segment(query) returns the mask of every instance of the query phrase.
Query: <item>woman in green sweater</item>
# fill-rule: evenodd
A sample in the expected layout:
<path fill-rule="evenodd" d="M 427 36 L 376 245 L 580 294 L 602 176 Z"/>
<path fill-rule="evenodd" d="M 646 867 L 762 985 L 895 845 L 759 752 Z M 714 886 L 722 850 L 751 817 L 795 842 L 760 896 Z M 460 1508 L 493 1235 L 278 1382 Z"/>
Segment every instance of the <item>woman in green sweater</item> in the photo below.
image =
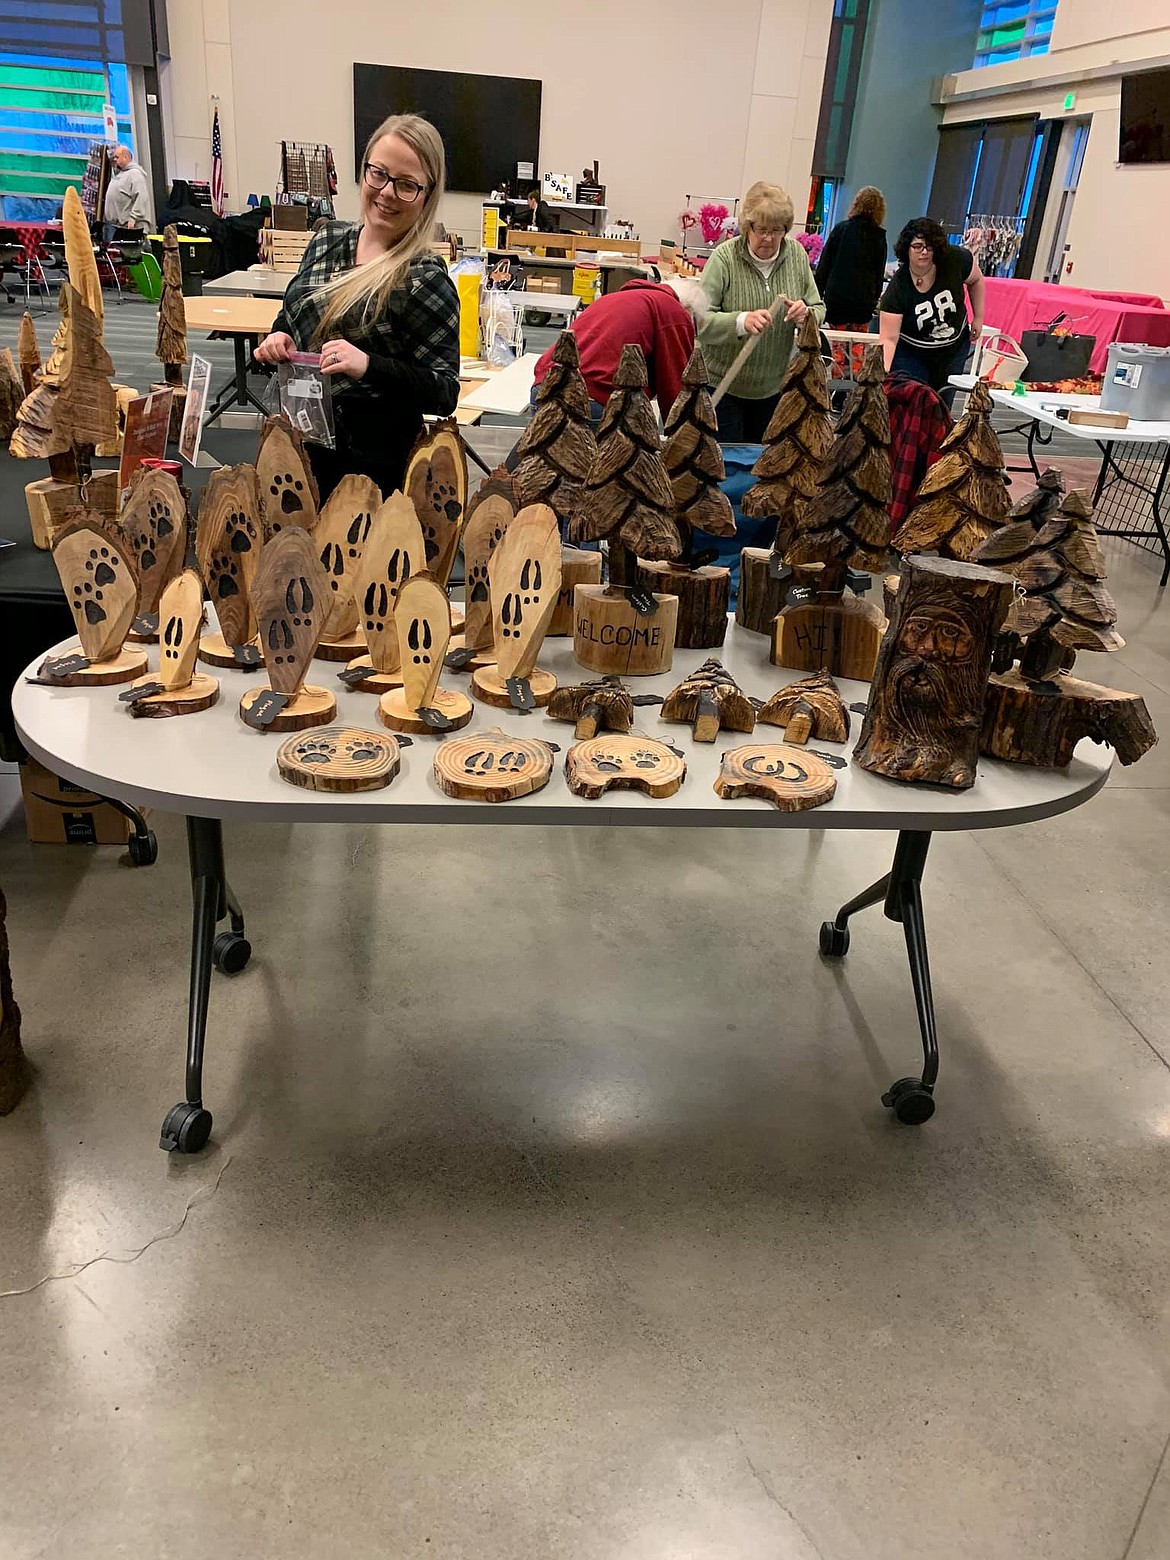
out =
<path fill-rule="evenodd" d="M 804 248 L 787 236 L 795 217 L 791 198 L 778 186 L 758 181 L 746 193 L 739 212 L 741 236 L 716 246 L 700 277 L 711 310 L 698 335 L 712 381 L 718 383 L 732 364 L 747 336 L 763 337 L 717 407 L 720 442 L 760 442 L 777 402 L 781 380 L 792 354 L 796 328 L 811 309 L 820 325 L 826 313 Z M 774 322 L 768 308 L 780 293 L 791 301 Z"/>

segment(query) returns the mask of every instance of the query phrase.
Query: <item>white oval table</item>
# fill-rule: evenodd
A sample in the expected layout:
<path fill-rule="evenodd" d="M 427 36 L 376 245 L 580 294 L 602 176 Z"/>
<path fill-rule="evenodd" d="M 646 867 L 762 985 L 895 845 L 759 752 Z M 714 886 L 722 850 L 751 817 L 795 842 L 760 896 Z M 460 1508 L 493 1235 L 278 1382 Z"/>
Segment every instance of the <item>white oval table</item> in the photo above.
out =
<path fill-rule="evenodd" d="M 400 775 L 384 790 L 352 794 L 317 793 L 296 787 L 279 778 L 274 757 L 282 738 L 246 728 L 238 714 L 239 695 L 264 680 L 262 672 L 221 671 L 219 704 L 196 715 L 159 720 L 134 719 L 114 688 L 78 689 L 33 684 L 39 659 L 16 686 L 12 700 L 17 728 L 28 751 L 61 776 L 111 798 L 186 816 L 194 902 L 185 1097 L 165 1119 L 161 1147 L 193 1153 L 205 1145 L 213 1122 L 202 1101 L 202 1071 L 211 969 L 236 974 L 251 956 L 242 915 L 225 877 L 222 820 L 516 825 L 701 827 L 889 830 L 898 834 L 891 871 L 821 925 L 820 948 L 825 957 L 842 957 L 848 949 L 850 916 L 880 902 L 887 917 L 903 925 L 925 1060 L 921 1075 L 898 1080 L 882 1098 L 902 1122 L 918 1124 L 933 1114 L 938 1055 L 920 888 L 932 832 L 1003 827 L 1051 817 L 1085 803 L 1106 783 L 1113 755 L 1084 742 L 1067 771 L 1046 771 L 981 759 L 976 784 L 963 794 L 881 779 L 847 762 L 861 719 L 854 713 L 847 744 L 809 744 L 838 766 L 835 799 L 813 810 L 783 814 L 759 799 L 721 800 L 713 790 L 722 752 L 752 738 L 726 731 L 714 745 L 695 744 L 687 727 L 662 722 L 656 705 L 636 709 L 635 729 L 676 744 L 684 752 L 689 774 L 678 793 L 661 801 L 623 790 L 592 802 L 571 795 L 559 761 L 545 790 L 496 805 L 448 798 L 433 779 L 432 756 L 438 738 L 418 737 L 403 751 Z M 747 694 L 763 699 L 802 674 L 770 667 L 767 641 L 731 624 L 722 650 L 675 651 L 672 671 L 660 677 L 627 679 L 633 693 L 664 695 L 711 654 L 718 656 Z M 538 710 L 526 715 L 477 704 L 475 719 L 463 734 L 494 728 L 571 747 L 573 729 Z M 310 678 L 337 691 L 337 723 L 379 729 L 374 696 L 348 690 L 336 680 L 337 665 L 316 664 Z M 566 685 L 593 679 L 573 658 L 570 639 L 546 640 L 539 663 Z M 840 681 L 847 704 L 864 704 L 868 685 Z M 781 729 L 758 725 L 755 740 L 784 742 Z M 462 687 L 467 677 L 447 670 L 444 685 Z M 232 930 L 215 934 L 226 917 Z"/>

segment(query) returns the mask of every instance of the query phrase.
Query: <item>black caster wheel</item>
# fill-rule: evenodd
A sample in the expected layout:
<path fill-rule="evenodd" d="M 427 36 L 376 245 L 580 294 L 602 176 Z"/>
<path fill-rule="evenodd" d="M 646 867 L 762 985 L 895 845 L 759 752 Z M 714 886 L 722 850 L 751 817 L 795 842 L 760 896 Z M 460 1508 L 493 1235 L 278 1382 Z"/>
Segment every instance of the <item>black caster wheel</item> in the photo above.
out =
<path fill-rule="evenodd" d="M 932 1093 L 919 1078 L 908 1077 L 897 1080 L 882 1098 L 883 1105 L 892 1109 L 899 1122 L 909 1125 L 919 1125 L 930 1119 L 936 1109 Z"/>
<path fill-rule="evenodd" d="M 187 1154 L 196 1153 L 203 1149 L 209 1138 L 212 1125 L 212 1114 L 199 1105 L 183 1102 L 173 1107 L 164 1119 L 160 1139 L 160 1148 L 168 1152 L 175 1151 Z"/>
<path fill-rule="evenodd" d="M 235 975 L 242 971 L 249 962 L 252 950 L 250 943 L 244 935 L 231 931 L 225 931 L 216 937 L 213 946 L 213 961 L 216 969 L 226 975 Z"/>
<path fill-rule="evenodd" d="M 130 863 L 133 867 L 148 866 L 156 862 L 158 854 L 158 846 L 156 833 L 149 829 L 142 834 L 135 833 L 130 836 L 128 843 L 128 852 Z"/>
<path fill-rule="evenodd" d="M 830 958 L 839 958 L 845 956 L 849 950 L 850 936 L 848 927 L 840 928 L 832 921 L 824 921 L 821 926 L 819 936 L 819 946 L 821 954 Z"/>

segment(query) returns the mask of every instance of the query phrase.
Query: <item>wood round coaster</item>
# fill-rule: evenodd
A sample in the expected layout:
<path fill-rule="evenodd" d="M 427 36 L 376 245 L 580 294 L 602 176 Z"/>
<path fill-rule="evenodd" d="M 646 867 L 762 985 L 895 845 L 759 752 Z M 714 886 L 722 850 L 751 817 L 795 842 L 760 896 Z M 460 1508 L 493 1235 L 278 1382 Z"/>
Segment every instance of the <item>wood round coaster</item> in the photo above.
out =
<path fill-rule="evenodd" d="M 541 789 L 548 783 L 552 771 L 553 755 L 551 747 L 541 740 L 507 735 L 497 729 L 445 740 L 435 751 L 433 770 L 437 784 L 444 793 L 455 798 L 477 800 L 493 803 L 505 802 Z"/>
<path fill-rule="evenodd" d="M 212 707 L 218 701 L 220 686 L 218 679 L 197 670 L 186 687 L 148 696 L 136 702 L 131 708 L 135 718 L 159 718 L 196 713 Z M 150 673 L 136 680 L 136 685 L 157 681 L 155 674 Z"/>
<path fill-rule="evenodd" d="M 334 641 L 320 641 L 314 653 L 314 658 L 332 662 L 342 661 L 347 662 L 363 652 L 366 642 L 362 633 L 355 629 L 352 633 Z"/>
<path fill-rule="evenodd" d="M 130 645 L 123 645 L 116 655 L 105 660 L 91 663 L 89 667 L 71 672 L 60 678 L 51 679 L 61 686 L 80 687 L 110 686 L 132 681 L 145 672 L 148 660 L 146 651 Z M 79 643 L 59 653 L 60 657 L 83 653 Z"/>
<path fill-rule="evenodd" d="M 498 708 L 509 709 L 513 707 L 505 680 L 501 677 L 496 663 L 492 662 L 474 672 L 472 678 L 472 691 L 475 697 L 484 703 Z M 537 708 L 546 707 L 558 685 L 556 676 L 536 667 L 527 679 Z"/>
<path fill-rule="evenodd" d="M 668 797 L 679 791 L 687 772 L 686 763 L 670 746 L 658 740 L 637 735 L 611 734 L 592 738 L 575 744 L 566 755 L 565 770 L 570 791 L 575 795 L 595 800 L 611 789 L 637 789 L 656 799 Z"/>
<path fill-rule="evenodd" d="M 243 665 L 237 660 L 234 647 L 229 645 L 221 632 L 201 633 L 198 655 L 199 660 L 218 669 L 227 669 L 247 672 L 256 670 L 263 664 L 262 658 L 252 666 Z M 260 650 L 258 638 L 251 641 L 259 656 Z"/>
<path fill-rule="evenodd" d="M 378 694 L 382 694 L 402 685 L 403 679 L 401 671 L 386 673 L 375 670 L 372 660 L 368 653 L 349 660 L 345 670 L 347 674 L 361 670 L 368 670 L 368 675 L 355 682 L 346 677 L 346 685 L 350 690 Z"/>
<path fill-rule="evenodd" d="M 792 812 L 813 808 L 831 800 L 836 791 L 836 778 L 829 765 L 806 749 L 779 744 L 750 743 L 722 753 L 720 774 L 714 783 L 715 794 L 726 799 L 748 796 L 758 797 L 771 802 L 781 811 Z"/>
<path fill-rule="evenodd" d="M 336 699 L 330 690 L 306 684 L 298 692 L 267 726 L 261 729 L 266 732 L 283 732 L 298 731 L 326 724 L 336 715 Z M 246 713 L 261 694 L 268 691 L 267 687 L 257 687 L 247 691 L 240 700 L 240 714 L 246 719 Z"/>
<path fill-rule="evenodd" d="M 401 753 L 398 742 L 392 735 L 353 727 L 329 726 L 305 735 L 290 736 L 278 749 L 276 757 L 278 772 L 288 782 L 312 790 L 351 793 L 387 787 L 400 771 Z"/>
<path fill-rule="evenodd" d="M 444 735 L 444 731 L 431 726 L 407 704 L 404 689 L 396 688 L 382 695 L 378 707 L 378 719 L 391 730 L 412 734 Z M 456 690 L 437 688 L 432 698 L 431 707 L 447 718 L 451 725 L 446 730 L 457 730 L 467 725 L 473 717 L 474 707 L 471 700 L 464 694 Z"/>

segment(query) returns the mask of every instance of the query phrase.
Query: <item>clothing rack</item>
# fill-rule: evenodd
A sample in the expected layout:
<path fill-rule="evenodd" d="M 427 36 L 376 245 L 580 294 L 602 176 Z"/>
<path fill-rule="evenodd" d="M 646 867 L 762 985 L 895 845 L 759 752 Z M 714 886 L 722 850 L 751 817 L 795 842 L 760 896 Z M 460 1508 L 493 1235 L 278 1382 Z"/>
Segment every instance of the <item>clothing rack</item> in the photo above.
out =
<path fill-rule="evenodd" d="M 1013 273 L 1020 248 L 1026 219 L 1023 215 L 969 213 L 962 237 L 962 244 L 971 251 L 982 272 L 989 276 L 1010 277 Z"/>
<path fill-rule="evenodd" d="M 290 204 L 297 198 L 319 202 L 332 213 L 332 198 L 337 192 L 337 176 L 331 147 L 324 143 L 312 143 L 295 141 L 280 141 L 280 168 L 276 189 L 277 204 Z"/>

